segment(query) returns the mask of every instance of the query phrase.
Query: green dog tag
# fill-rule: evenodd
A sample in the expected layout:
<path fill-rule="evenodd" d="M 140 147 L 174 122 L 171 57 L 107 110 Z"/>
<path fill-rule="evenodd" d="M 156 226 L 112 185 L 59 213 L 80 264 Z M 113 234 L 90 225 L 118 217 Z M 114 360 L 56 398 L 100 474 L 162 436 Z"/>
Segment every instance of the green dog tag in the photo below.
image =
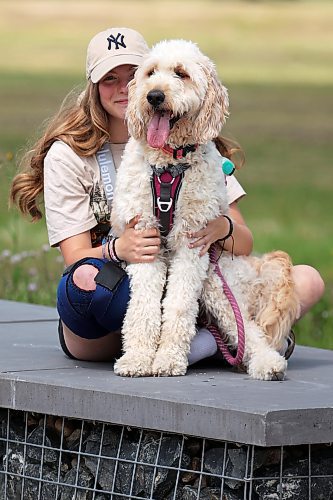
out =
<path fill-rule="evenodd" d="M 226 157 L 222 157 L 222 169 L 224 173 L 224 174 L 229 176 L 233 174 L 235 170 L 235 166 L 233 162 L 227 158 Z"/>

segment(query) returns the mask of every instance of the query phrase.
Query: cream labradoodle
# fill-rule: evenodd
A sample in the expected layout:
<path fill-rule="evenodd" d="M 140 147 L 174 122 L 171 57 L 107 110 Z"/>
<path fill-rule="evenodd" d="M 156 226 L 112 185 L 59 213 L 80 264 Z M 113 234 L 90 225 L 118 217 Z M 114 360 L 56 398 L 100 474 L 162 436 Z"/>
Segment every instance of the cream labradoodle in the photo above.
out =
<path fill-rule="evenodd" d="M 131 285 L 131 296 L 122 330 L 124 354 L 115 364 L 115 372 L 121 376 L 184 375 L 187 369 L 187 357 L 191 341 L 195 334 L 200 299 L 209 315 L 213 316 L 218 327 L 228 335 L 230 346 L 237 347 L 237 329 L 232 309 L 222 290 L 221 282 L 212 269 L 208 254 L 200 257 L 198 248 L 189 249 L 188 232 L 197 231 L 221 214 L 229 214 L 224 177 L 221 168 L 221 158 L 212 140 L 217 137 L 228 113 L 228 97 L 226 88 L 219 82 L 214 65 L 198 48 L 194 43 L 180 40 L 158 42 L 141 65 L 129 87 L 128 124 L 132 136 L 127 146 L 118 173 L 112 213 L 112 226 L 116 234 L 121 234 L 126 224 L 137 214 L 142 214 L 137 228 L 158 227 L 159 223 L 154 214 L 151 184 L 152 166 L 163 169 L 172 164 L 191 164 L 185 172 L 174 216 L 173 226 L 166 239 L 166 245 L 153 263 L 130 264 L 127 268 Z M 299 310 L 299 303 L 291 276 L 291 261 L 285 252 L 274 252 L 260 257 L 233 257 L 225 252 L 219 260 L 221 270 L 237 300 L 243 316 L 246 338 L 246 345 L 243 363 L 251 377 L 264 380 L 283 379 L 288 362 L 278 352 L 282 347 Z M 198 144 L 197 150 L 188 152 L 184 158 L 177 159 L 161 149 L 166 144 L 172 148 Z"/>

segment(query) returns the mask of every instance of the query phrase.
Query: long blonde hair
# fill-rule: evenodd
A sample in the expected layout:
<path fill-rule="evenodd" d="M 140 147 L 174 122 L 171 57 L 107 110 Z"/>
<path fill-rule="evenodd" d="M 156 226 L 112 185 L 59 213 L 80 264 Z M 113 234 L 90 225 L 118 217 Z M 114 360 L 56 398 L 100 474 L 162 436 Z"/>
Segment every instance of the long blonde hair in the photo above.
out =
<path fill-rule="evenodd" d="M 65 98 L 59 111 L 49 122 L 42 137 L 36 143 L 33 148 L 24 155 L 20 164 L 22 172 L 16 175 L 12 182 L 10 193 L 10 202 L 15 204 L 24 215 L 30 215 L 34 222 L 42 218 L 42 213 L 39 207 L 40 199 L 44 185 L 43 179 L 44 159 L 54 141 L 61 140 L 70 146 L 79 156 L 90 156 L 96 153 L 109 138 L 108 127 L 108 115 L 100 103 L 98 85 L 89 81 L 83 93 L 72 92 Z"/>

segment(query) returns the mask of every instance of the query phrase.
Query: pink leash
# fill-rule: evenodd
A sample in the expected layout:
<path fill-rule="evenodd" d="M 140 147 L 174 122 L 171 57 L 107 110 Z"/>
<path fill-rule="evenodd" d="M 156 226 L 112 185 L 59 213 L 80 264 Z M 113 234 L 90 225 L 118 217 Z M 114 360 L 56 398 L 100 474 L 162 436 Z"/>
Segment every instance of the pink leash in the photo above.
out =
<path fill-rule="evenodd" d="M 233 357 L 229 350 L 227 343 L 227 336 L 222 334 L 215 325 L 207 325 L 207 329 L 211 332 L 214 337 L 218 347 L 228 363 L 234 366 L 240 365 L 243 359 L 245 344 L 245 335 L 243 319 L 237 302 L 232 292 L 222 274 L 218 264 L 218 252 L 217 245 L 211 245 L 210 254 L 210 261 L 215 267 L 216 274 L 220 277 L 223 287 L 223 291 L 227 298 L 233 310 L 237 326 L 238 336 L 238 344 L 235 358 Z"/>

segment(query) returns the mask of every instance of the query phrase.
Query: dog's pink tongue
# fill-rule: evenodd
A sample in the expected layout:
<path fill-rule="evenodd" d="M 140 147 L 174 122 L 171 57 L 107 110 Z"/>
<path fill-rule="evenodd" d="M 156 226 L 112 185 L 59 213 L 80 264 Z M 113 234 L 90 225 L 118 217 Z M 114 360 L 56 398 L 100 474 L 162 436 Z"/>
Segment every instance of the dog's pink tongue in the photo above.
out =
<path fill-rule="evenodd" d="M 153 117 L 150 122 L 148 126 L 147 135 L 147 140 L 149 145 L 154 148 L 162 148 L 167 140 L 170 130 L 170 126 L 169 122 L 170 118 L 170 112 L 155 112 Z"/>

